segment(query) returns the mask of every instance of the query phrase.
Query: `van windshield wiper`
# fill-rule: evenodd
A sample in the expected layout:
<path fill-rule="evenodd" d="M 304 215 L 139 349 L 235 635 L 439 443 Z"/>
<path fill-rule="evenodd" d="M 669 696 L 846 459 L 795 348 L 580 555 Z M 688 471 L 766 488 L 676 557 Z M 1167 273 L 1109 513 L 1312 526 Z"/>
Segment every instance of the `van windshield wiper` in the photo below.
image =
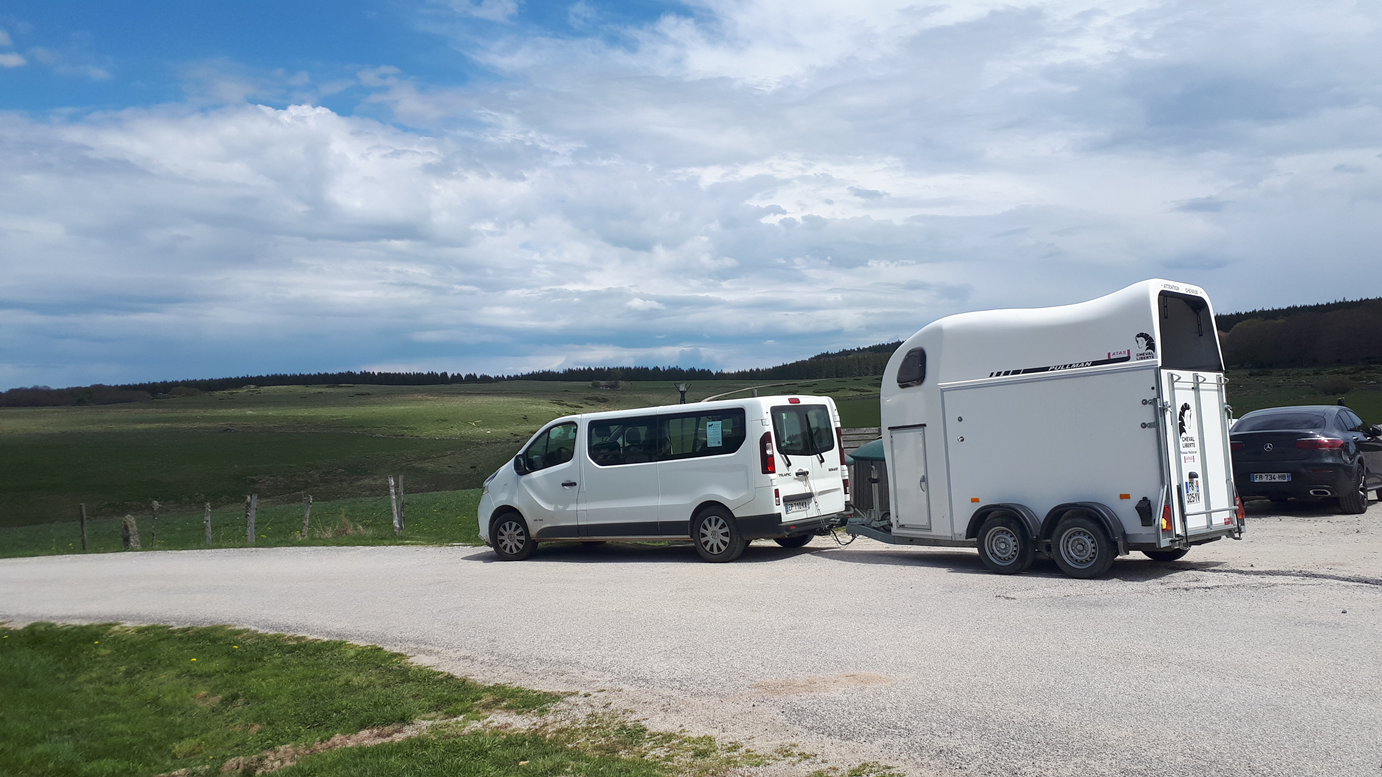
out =
<path fill-rule="evenodd" d="M 818 463 L 823 465 L 825 460 L 817 441 L 816 436 L 817 429 L 811 424 L 809 416 L 806 416 L 806 426 L 812 450 L 818 459 Z"/>

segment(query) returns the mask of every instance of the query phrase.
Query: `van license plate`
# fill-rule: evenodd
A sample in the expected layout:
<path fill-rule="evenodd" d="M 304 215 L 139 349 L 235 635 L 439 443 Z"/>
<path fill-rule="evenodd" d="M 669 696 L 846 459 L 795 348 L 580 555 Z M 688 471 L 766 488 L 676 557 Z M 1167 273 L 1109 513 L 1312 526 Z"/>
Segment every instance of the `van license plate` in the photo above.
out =
<path fill-rule="evenodd" d="M 789 502 L 785 502 L 786 514 L 791 514 L 799 512 L 803 512 L 807 510 L 809 503 L 806 499 L 801 501 Z"/>
<path fill-rule="evenodd" d="M 1251 475 L 1252 482 L 1262 483 L 1289 482 L 1291 478 L 1291 473 L 1256 473 Z"/>

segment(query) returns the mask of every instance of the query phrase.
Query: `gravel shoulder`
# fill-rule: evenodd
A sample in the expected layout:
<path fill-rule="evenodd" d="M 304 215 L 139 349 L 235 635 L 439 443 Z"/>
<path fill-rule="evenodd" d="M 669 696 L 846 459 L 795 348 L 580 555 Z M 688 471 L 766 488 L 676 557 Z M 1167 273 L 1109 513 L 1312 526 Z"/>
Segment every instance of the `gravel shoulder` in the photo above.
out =
<path fill-rule="evenodd" d="M 1382 744 L 1376 734 L 1382 684 L 1382 505 L 1361 516 L 1337 516 L 1324 506 L 1252 504 L 1245 539 L 1204 545 L 1171 565 L 1125 556 L 1099 581 L 1071 581 L 1046 562 L 1015 578 L 988 574 L 973 551 L 893 547 L 862 539 L 843 549 L 824 537 L 795 552 L 757 543 L 733 565 L 704 565 L 690 548 L 618 545 L 543 548 L 526 563 L 496 563 L 488 549 L 465 547 L 318 548 L 190 551 L 0 560 L 0 620 L 241 625 L 266 630 L 378 644 L 476 680 L 592 694 L 576 704 L 632 710 L 652 727 L 740 740 L 764 751 L 789 743 L 839 765 L 882 760 L 917 775 L 1382 775 Z M 803 775 L 821 765 L 778 766 Z"/>

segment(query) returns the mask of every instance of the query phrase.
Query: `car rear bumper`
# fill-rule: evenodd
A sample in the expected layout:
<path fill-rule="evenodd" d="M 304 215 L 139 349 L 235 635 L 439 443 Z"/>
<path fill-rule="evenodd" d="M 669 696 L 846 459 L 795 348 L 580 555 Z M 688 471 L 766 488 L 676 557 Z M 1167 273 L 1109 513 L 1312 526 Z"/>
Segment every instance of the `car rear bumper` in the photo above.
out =
<path fill-rule="evenodd" d="M 1235 485 L 1241 498 L 1296 498 L 1337 496 L 1343 491 L 1353 487 L 1353 481 L 1356 471 L 1353 465 L 1318 462 L 1277 462 L 1255 464 L 1245 467 L 1241 465 L 1235 467 Z M 1254 482 L 1251 475 L 1263 473 L 1285 473 L 1290 475 L 1289 482 Z"/>

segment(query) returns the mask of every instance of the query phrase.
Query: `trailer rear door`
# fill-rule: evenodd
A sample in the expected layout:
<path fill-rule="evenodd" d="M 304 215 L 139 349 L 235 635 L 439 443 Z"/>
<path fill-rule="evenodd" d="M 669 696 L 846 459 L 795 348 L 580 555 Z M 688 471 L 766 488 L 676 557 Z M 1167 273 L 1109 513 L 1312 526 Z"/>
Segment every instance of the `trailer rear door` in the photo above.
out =
<path fill-rule="evenodd" d="M 1236 514 L 1231 461 L 1228 445 L 1228 416 L 1225 404 L 1225 378 L 1221 373 L 1186 370 L 1161 370 L 1160 377 L 1164 401 L 1163 427 L 1173 489 L 1172 503 L 1182 519 L 1176 531 L 1190 538 L 1210 532 L 1220 532 L 1233 524 Z"/>

